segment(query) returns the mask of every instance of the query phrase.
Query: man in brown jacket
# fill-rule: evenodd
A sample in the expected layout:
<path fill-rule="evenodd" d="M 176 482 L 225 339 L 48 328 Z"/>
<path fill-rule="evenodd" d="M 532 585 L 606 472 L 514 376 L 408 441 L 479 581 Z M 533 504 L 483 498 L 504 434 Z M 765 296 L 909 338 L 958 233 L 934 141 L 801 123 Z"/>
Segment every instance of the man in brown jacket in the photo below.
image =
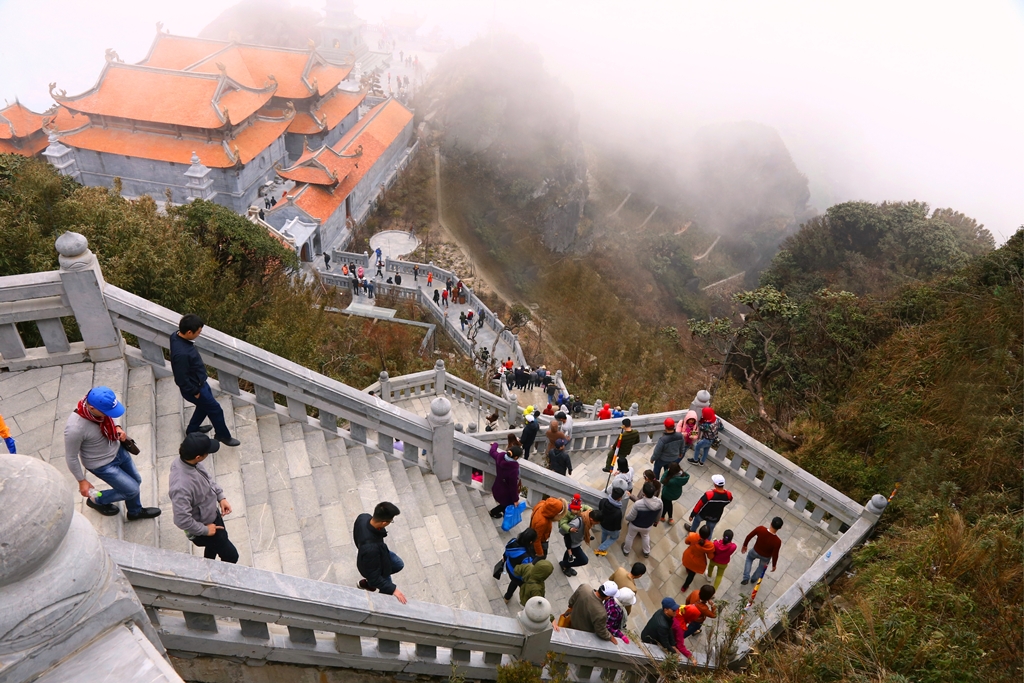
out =
<path fill-rule="evenodd" d="M 571 628 L 577 630 L 593 633 L 602 639 L 607 640 L 614 644 L 618 644 L 618 640 L 607 630 L 607 612 L 604 606 L 604 600 L 617 594 L 617 586 L 609 580 L 596 591 L 587 584 L 582 584 L 569 599 L 568 606 L 571 610 Z"/>
<path fill-rule="evenodd" d="M 555 442 L 559 439 L 564 439 L 568 441 L 566 433 L 562 429 L 562 423 L 557 419 L 552 419 L 546 432 L 545 432 L 548 442 L 547 454 L 550 454 L 551 451 L 555 449 Z"/>
<path fill-rule="evenodd" d="M 625 567 L 618 567 L 608 579 L 615 583 L 619 589 L 628 588 L 637 594 L 637 588 L 635 581 L 644 575 L 647 570 L 646 566 L 640 562 L 635 562 L 628 572 Z M 625 607 L 626 614 L 630 614 L 632 604 Z"/>

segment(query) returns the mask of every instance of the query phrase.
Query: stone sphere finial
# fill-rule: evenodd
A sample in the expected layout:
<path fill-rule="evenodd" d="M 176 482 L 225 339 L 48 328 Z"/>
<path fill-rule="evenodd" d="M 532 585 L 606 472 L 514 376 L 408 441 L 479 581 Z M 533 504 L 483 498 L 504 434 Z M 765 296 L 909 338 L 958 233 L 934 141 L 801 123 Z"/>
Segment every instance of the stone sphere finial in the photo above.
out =
<path fill-rule="evenodd" d="M 62 543 L 71 524 L 74 508 L 74 496 L 57 470 L 38 459 L 22 455 L 5 455 L 0 460 L 0 509 L 4 510 L 0 525 L 0 586 L 9 585 L 29 575 L 47 560 Z"/>
<path fill-rule="evenodd" d="M 451 402 L 446 398 L 442 396 L 438 396 L 431 401 L 430 408 L 432 414 L 437 417 L 442 417 L 449 414 L 451 411 Z"/>
<path fill-rule="evenodd" d="M 67 231 L 58 237 L 55 243 L 55 248 L 61 257 L 73 258 L 81 255 L 88 251 L 88 242 L 84 235 L 73 232 Z"/>
<path fill-rule="evenodd" d="M 550 603 L 545 597 L 535 596 L 529 599 L 523 609 L 518 616 L 520 622 L 528 632 L 536 633 L 549 627 L 550 623 L 550 616 L 552 612 Z"/>
<path fill-rule="evenodd" d="M 711 400 L 711 396 L 709 392 L 705 390 L 699 390 L 696 396 L 697 401 L 704 403 L 710 404 Z"/>
<path fill-rule="evenodd" d="M 445 369 L 445 365 L 443 360 L 442 359 L 438 359 L 435 363 L 435 370 L 443 370 Z"/>
<path fill-rule="evenodd" d="M 387 371 L 381 371 L 379 374 L 379 381 L 381 382 L 385 382 L 389 380 L 389 375 Z"/>
<path fill-rule="evenodd" d="M 472 434 L 477 433 L 478 429 L 477 423 L 473 422 L 470 422 L 467 427 L 467 433 Z"/>
<path fill-rule="evenodd" d="M 877 515 L 881 514 L 888 505 L 888 500 L 883 494 L 874 494 L 865 507 L 867 512 Z"/>

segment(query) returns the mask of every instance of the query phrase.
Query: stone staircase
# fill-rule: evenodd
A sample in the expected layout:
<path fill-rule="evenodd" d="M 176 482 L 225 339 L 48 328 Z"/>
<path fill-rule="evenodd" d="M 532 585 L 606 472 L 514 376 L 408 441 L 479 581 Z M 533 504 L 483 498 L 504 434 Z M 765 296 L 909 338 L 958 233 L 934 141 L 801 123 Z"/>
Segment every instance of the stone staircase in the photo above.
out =
<path fill-rule="evenodd" d="M 517 594 L 507 605 L 502 598 L 508 579 L 494 580 L 490 573 L 507 540 L 528 526 L 529 508 L 522 524 L 506 534 L 488 514 L 495 502 L 481 487 L 440 480 L 431 472 L 369 446 L 327 436 L 323 430 L 259 409 L 218 394 L 228 425 L 242 444 L 239 448 L 222 448 L 206 462 L 234 508 L 224 523 L 240 554 L 240 563 L 266 570 L 352 586 L 359 581 L 350 531 L 355 517 L 385 499 L 396 503 L 403 512 L 389 529 L 389 546 L 405 560 L 406 568 L 394 578 L 408 598 L 487 613 L 512 616 L 520 610 Z M 174 525 L 168 490 L 168 474 L 193 408 L 182 399 L 171 377 L 157 379 L 150 365 L 128 369 L 115 363 L 80 366 L 80 374 L 65 373 L 53 425 L 54 452 L 63 455 L 63 418 L 94 383 L 125 389 L 127 411 L 123 423 L 143 451 L 135 460 L 142 478 L 143 505 L 161 507 L 162 515 L 154 520 L 126 522 L 123 516 L 104 517 L 79 502 L 79 509 L 103 536 L 199 555 L 203 554 Z M 592 564 L 580 569 L 577 577 L 568 578 L 556 571 L 547 582 L 547 596 L 559 611 L 582 581 L 597 585 L 620 563 L 590 556 Z M 552 537 L 550 560 L 557 562 L 563 552 L 560 538 Z"/>

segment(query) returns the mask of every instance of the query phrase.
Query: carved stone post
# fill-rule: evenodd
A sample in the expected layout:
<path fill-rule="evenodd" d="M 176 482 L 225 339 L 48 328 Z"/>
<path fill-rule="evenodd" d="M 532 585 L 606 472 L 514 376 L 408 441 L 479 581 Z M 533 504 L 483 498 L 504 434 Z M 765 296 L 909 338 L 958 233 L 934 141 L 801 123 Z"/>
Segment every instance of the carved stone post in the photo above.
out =
<path fill-rule="evenodd" d="M 703 408 L 710 406 L 711 396 L 709 392 L 705 390 L 699 390 L 689 408 L 689 409 L 695 411 L 699 417 Z"/>
<path fill-rule="evenodd" d="M 516 393 L 508 393 L 507 421 L 510 429 L 516 427 L 518 422 L 518 398 Z"/>
<path fill-rule="evenodd" d="M 540 667 L 544 664 L 550 645 L 552 630 L 550 619 L 551 611 L 551 604 L 543 597 L 536 596 L 529 599 L 524 608 L 517 616 L 526 636 L 520 657 Z"/>
<path fill-rule="evenodd" d="M 386 402 L 391 403 L 392 399 L 390 387 L 389 376 L 386 371 L 381 371 L 379 375 L 380 391 L 380 398 Z"/>
<path fill-rule="evenodd" d="M 451 413 L 451 402 L 443 396 L 438 396 L 431 402 L 430 413 L 426 418 L 432 430 L 432 444 L 428 464 L 431 470 L 439 480 L 451 480 L 452 472 L 454 457 L 454 435 L 455 427 Z"/>
<path fill-rule="evenodd" d="M 443 396 L 445 392 L 446 374 L 444 360 L 438 359 L 435 364 L 435 395 L 439 396 Z"/>
<path fill-rule="evenodd" d="M 87 240 L 82 234 L 66 232 L 56 239 L 55 247 L 59 254 L 60 275 L 70 305 L 75 315 L 89 358 L 93 363 L 123 358 L 124 342 L 120 333 L 113 324 L 103 296 L 105 284 L 96 256 L 89 250 Z"/>
<path fill-rule="evenodd" d="M 639 414 L 639 407 L 637 402 L 633 402 L 629 409 L 628 416 L 635 416 Z"/>
<path fill-rule="evenodd" d="M 595 401 L 593 419 L 597 421 L 600 410 L 603 408 L 604 402 L 599 399 Z"/>
<path fill-rule="evenodd" d="M 83 516 L 74 512 L 74 495 L 57 469 L 33 457 L 5 454 L 0 460 L 0 506 L 5 512 L 0 521 L 0 619 L 0 681 L 32 681 L 49 670 L 50 680 L 70 680 L 87 671 L 110 668 L 110 648 L 115 647 L 122 670 L 149 671 L 147 681 L 182 681 L 163 658 L 165 651 L 131 585 L 104 550 L 96 531 Z"/>

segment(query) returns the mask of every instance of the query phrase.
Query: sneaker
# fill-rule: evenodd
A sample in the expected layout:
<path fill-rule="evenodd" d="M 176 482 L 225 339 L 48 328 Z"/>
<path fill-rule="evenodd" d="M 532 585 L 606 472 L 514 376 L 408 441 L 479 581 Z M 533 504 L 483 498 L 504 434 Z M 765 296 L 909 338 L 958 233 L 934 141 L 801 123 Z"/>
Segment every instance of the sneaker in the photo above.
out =
<path fill-rule="evenodd" d="M 749 583 L 749 579 L 744 579 L 740 582 L 741 584 L 742 585 L 748 585 Z"/>
<path fill-rule="evenodd" d="M 113 516 L 119 514 L 119 509 L 117 505 L 113 504 L 100 504 L 94 503 L 91 499 L 87 499 L 86 504 L 89 507 L 95 510 L 105 516 Z"/>
<path fill-rule="evenodd" d="M 158 517 L 161 513 L 161 509 L 157 507 L 144 507 L 136 514 L 127 513 L 127 521 L 134 521 L 142 519 L 148 519 Z"/>
<path fill-rule="evenodd" d="M 362 589 L 366 590 L 370 592 L 376 592 L 377 590 L 376 588 L 369 586 L 369 585 L 366 579 L 361 579 L 358 583 L 358 587 Z"/>
<path fill-rule="evenodd" d="M 689 532 L 692 528 L 690 523 L 684 523 L 684 525 L 683 526 L 685 530 Z"/>
<path fill-rule="evenodd" d="M 650 557 L 650 552 L 643 552 L 643 557 L 648 558 Z"/>
<path fill-rule="evenodd" d="M 574 568 L 570 567 L 563 567 L 562 570 L 563 574 L 568 577 L 576 576 L 578 573 Z"/>
<path fill-rule="evenodd" d="M 669 518 L 667 522 L 668 525 L 674 525 L 674 523 L 675 523 L 673 518 Z"/>
<path fill-rule="evenodd" d="M 609 473 L 613 471 L 612 467 L 606 467 L 602 469 L 602 472 Z"/>
<path fill-rule="evenodd" d="M 630 552 L 626 547 L 624 544 L 621 548 L 622 552 L 625 556 L 627 556 L 631 553 Z"/>
<path fill-rule="evenodd" d="M 663 516 L 659 518 L 661 522 L 665 522 L 666 520 L 667 519 Z"/>
<path fill-rule="evenodd" d="M 688 458 L 687 461 L 688 462 L 690 463 L 699 465 L 700 463 L 699 461 L 693 458 Z"/>
<path fill-rule="evenodd" d="M 597 556 L 605 556 L 609 553 L 605 550 L 595 550 L 594 553 Z"/>
<path fill-rule="evenodd" d="M 198 429 L 197 431 L 201 433 L 208 433 L 213 430 L 213 426 L 211 425 L 201 425 Z"/>
<path fill-rule="evenodd" d="M 223 439 L 219 437 L 216 439 L 226 446 L 235 447 L 239 446 L 241 442 L 238 439 L 234 438 Z"/>
<path fill-rule="evenodd" d="M 697 464 L 702 467 L 705 466 L 705 462 L 703 461 L 699 461 Z"/>

